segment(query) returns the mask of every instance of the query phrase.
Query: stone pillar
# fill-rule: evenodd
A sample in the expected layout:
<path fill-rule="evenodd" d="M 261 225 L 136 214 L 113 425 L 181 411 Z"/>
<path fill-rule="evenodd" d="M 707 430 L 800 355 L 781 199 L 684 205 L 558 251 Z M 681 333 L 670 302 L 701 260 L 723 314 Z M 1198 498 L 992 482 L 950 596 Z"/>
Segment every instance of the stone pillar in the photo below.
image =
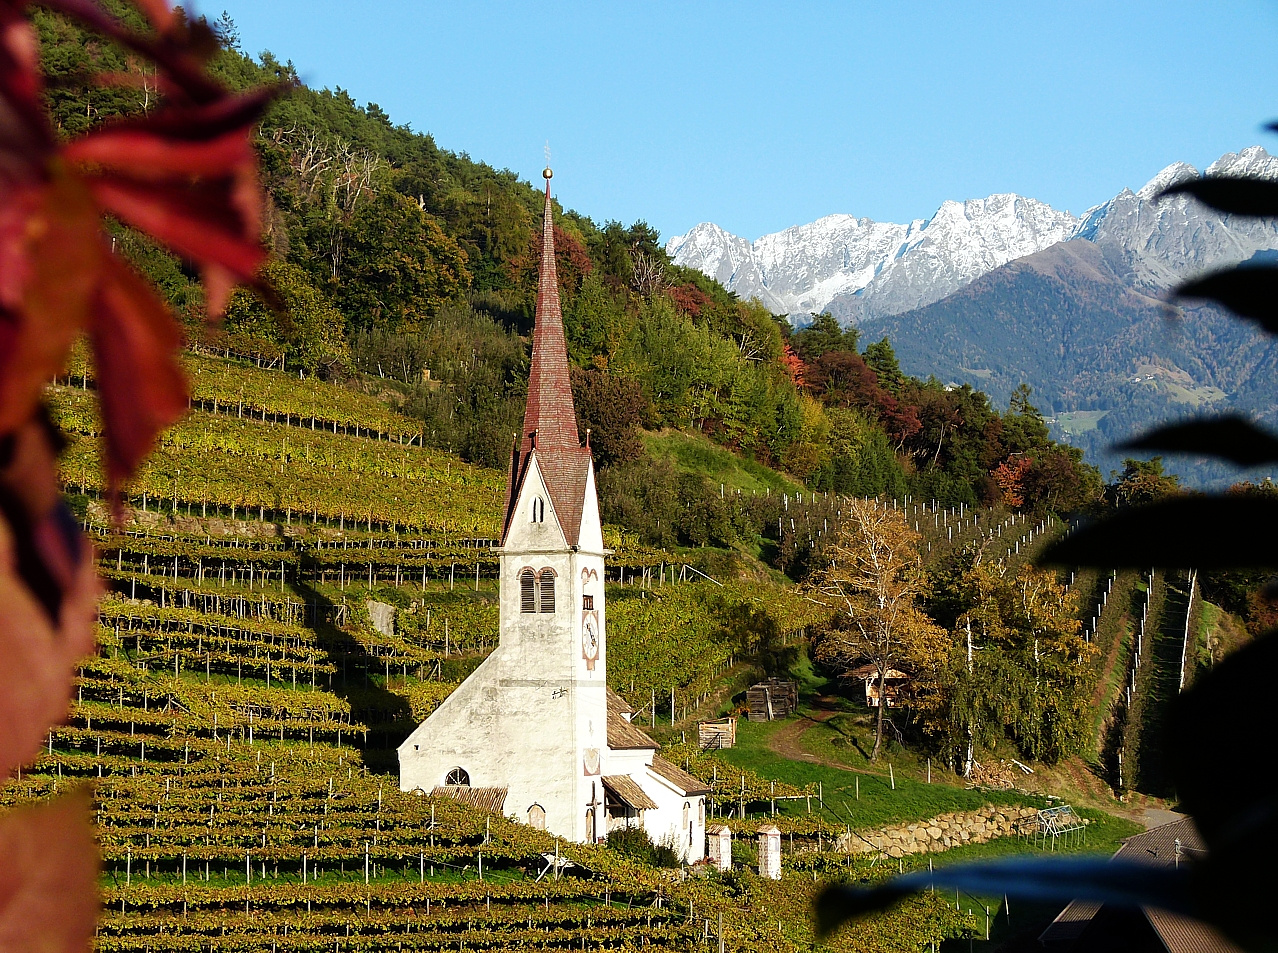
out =
<path fill-rule="evenodd" d="M 758 828 L 758 870 L 761 877 L 777 880 L 781 879 L 781 831 L 773 825 L 768 824 Z"/>
<path fill-rule="evenodd" d="M 728 825 L 712 825 L 707 831 L 709 855 L 712 864 L 721 871 L 728 871 L 732 869 L 732 833 Z"/>

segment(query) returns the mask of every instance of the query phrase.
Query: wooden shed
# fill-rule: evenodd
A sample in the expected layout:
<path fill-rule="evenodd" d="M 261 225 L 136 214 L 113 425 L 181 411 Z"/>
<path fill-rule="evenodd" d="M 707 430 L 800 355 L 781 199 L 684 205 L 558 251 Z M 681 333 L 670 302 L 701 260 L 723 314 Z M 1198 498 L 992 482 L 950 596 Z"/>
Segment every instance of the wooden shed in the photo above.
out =
<path fill-rule="evenodd" d="M 787 716 L 797 711 L 798 703 L 797 682 L 773 678 L 763 682 L 758 683 L 748 689 L 746 695 L 750 721 L 769 721 Z"/>
<path fill-rule="evenodd" d="M 877 667 L 871 663 L 859 667 L 848 673 L 848 677 L 863 681 L 866 704 L 870 707 L 878 707 L 880 703 L 880 687 Z M 885 674 L 883 689 L 887 707 L 896 707 L 913 677 L 909 674 L 890 667 Z"/>
<path fill-rule="evenodd" d="M 701 722 L 698 727 L 698 733 L 699 747 L 703 750 L 714 750 L 735 747 L 736 720 L 733 716 L 719 721 L 709 722 Z"/>

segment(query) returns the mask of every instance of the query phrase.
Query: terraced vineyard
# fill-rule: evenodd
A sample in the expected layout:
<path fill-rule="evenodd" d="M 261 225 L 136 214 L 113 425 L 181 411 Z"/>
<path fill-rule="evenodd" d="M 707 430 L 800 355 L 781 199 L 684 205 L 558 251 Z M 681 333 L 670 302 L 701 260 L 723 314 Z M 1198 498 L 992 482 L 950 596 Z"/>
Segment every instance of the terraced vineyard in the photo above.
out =
<path fill-rule="evenodd" d="M 796 856 L 784 881 L 766 888 L 749 878 L 680 877 L 601 848 L 557 843 L 554 837 L 450 799 L 397 790 L 393 748 L 496 644 L 495 536 L 505 477 L 422 447 L 411 422 L 374 400 L 338 388 L 206 357 L 191 357 L 194 409 L 163 441 L 130 493 L 126 526 L 111 528 L 101 496 L 91 373 L 79 365 L 48 393 L 54 417 L 70 438 L 63 483 L 98 544 L 106 587 L 99 627 L 99 656 L 83 662 L 68 723 L 51 731 L 43 754 L 0 792 L 3 805 L 38 799 L 87 781 L 94 785 L 104 865 L 100 950 L 586 949 L 742 949 L 810 948 L 811 863 Z M 616 581 L 610 581 L 610 672 L 614 686 L 659 723 L 692 718 L 700 701 L 741 681 L 743 647 L 721 634 L 722 606 L 743 601 L 772 613 L 791 634 L 812 621 L 812 606 L 782 588 L 765 583 L 719 585 L 614 535 Z M 939 899 L 923 897 L 895 914 L 922 943 L 961 933 L 971 925 Z M 744 770 L 717 782 L 724 798 L 764 806 L 775 788 Z M 821 821 L 786 820 L 802 843 L 830 835 Z M 394 629 L 377 631 L 369 605 L 394 608 Z M 870 931 L 849 939 L 875 944 Z"/>

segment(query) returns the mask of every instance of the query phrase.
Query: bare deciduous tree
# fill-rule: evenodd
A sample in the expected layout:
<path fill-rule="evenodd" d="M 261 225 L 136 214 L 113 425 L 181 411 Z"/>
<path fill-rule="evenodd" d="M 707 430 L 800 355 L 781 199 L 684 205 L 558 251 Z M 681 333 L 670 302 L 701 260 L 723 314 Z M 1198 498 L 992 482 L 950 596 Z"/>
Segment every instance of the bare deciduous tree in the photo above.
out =
<path fill-rule="evenodd" d="M 634 248 L 631 256 L 632 264 L 631 287 L 639 294 L 647 297 L 659 291 L 665 286 L 666 276 L 664 263 L 655 255 L 649 253 L 640 248 Z"/>

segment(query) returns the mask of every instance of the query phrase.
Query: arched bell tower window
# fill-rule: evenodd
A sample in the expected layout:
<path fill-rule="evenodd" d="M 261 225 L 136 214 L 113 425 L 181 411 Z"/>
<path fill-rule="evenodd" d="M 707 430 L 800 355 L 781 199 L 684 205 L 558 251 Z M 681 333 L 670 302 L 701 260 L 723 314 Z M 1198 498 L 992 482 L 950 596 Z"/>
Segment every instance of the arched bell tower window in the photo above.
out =
<path fill-rule="evenodd" d="M 530 569 L 525 569 L 520 573 L 521 596 L 521 613 L 532 613 L 537 611 L 535 586 L 536 580 L 536 574 Z"/>
<path fill-rule="evenodd" d="M 540 523 L 544 522 L 545 516 L 545 502 L 543 498 L 539 497 L 535 497 L 532 502 L 532 511 L 531 522 L 536 523 Z"/>
<path fill-rule="evenodd" d="M 445 785 L 452 786 L 459 786 L 470 787 L 470 780 L 468 772 L 463 768 L 459 767 L 455 767 L 449 770 L 445 778 Z"/>
<path fill-rule="evenodd" d="M 545 569 L 538 575 L 539 587 L 539 611 L 543 613 L 555 613 L 555 575 L 553 570 Z"/>

